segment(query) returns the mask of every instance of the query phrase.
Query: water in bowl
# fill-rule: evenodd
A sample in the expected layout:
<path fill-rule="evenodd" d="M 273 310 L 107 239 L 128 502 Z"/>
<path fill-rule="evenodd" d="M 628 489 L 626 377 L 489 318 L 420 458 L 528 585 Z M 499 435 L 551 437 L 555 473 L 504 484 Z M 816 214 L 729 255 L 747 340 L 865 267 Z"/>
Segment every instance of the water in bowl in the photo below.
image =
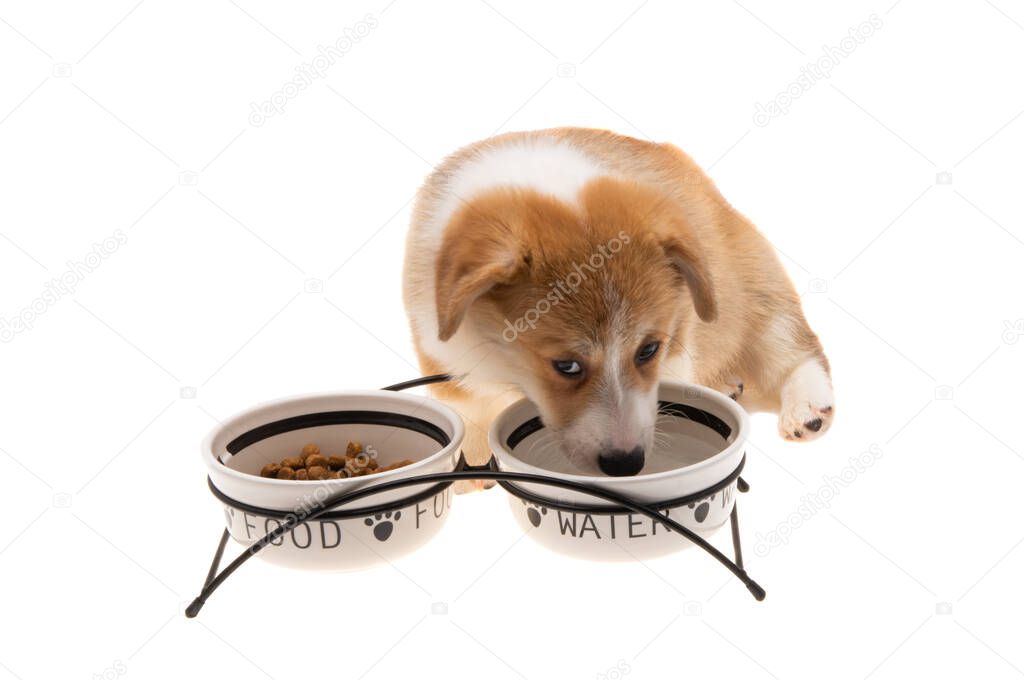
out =
<path fill-rule="evenodd" d="M 639 476 L 679 469 L 698 463 L 711 457 L 723 450 L 728 444 L 719 434 L 704 425 L 679 417 L 661 416 L 658 421 L 654 451 L 647 452 L 645 465 Z M 589 475 L 604 476 L 595 469 L 582 469 L 561 453 L 550 433 L 542 429 L 523 440 L 514 450 L 513 455 L 528 464 L 559 474 Z"/>

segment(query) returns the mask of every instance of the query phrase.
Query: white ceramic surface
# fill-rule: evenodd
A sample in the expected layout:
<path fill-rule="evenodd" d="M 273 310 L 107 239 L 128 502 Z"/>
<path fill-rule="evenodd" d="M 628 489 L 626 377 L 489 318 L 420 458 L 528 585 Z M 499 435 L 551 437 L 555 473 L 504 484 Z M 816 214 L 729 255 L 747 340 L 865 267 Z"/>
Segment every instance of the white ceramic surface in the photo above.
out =
<path fill-rule="evenodd" d="M 266 403 L 232 417 L 209 434 L 202 444 L 202 456 L 214 485 L 226 495 L 245 504 L 286 512 L 307 513 L 335 493 L 416 475 L 452 471 L 458 460 L 465 427 L 456 413 L 436 400 L 417 395 L 374 390 L 300 396 Z M 346 570 L 370 567 L 396 558 L 420 547 L 440 530 L 448 516 L 453 492 L 449 489 L 376 515 L 308 522 L 259 553 L 265 559 L 293 567 Z M 344 452 L 348 441 L 358 441 L 377 450 L 380 465 L 408 458 L 417 462 L 395 470 L 357 478 L 305 482 L 261 478 L 258 471 L 266 464 L 297 453 L 305 443 L 316 442 L 324 453 Z M 378 411 L 417 417 L 441 429 L 451 441 L 445 447 L 427 435 L 397 426 L 361 423 L 320 425 L 275 434 L 231 454 L 226 446 L 238 436 L 260 426 L 287 418 L 334 411 Z M 279 520 L 224 505 L 225 522 L 234 540 L 247 546 L 278 526 Z M 344 507 L 348 509 L 365 508 L 412 498 L 433 485 L 421 484 L 372 495 Z"/>
<path fill-rule="evenodd" d="M 560 464 L 542 468 L 530 461 L 531 441 L 538 433 L 524 439 L 513 452 L 505 445 L 510 434 L 520 425 L 538 415 L 535 405 L 524 399 L 508 407 L 493 421 L 489 434 L 490 447 L 501 470 L 556 476 L 616 491 L 638 501 L 657 503 L 694 494 L 717 484 L 729 476 L 741 462 L 749 426 L 747 413 L 733 400 L 706 387 L 666 381 L 659 388 L 659 400 L 691 405 L 719 417 L 732 429 L 727 441 L 707 426 L 683 418 L 659 419 L 659 429 L 668 445 L 649 453 L 646 468 L 635 477 L 612 477 L 566 473 Z M 540 502 L 528 502 L 509 494 L 509 502 L 516 520 L 533 538 L 550 549 L 579 558 L 617 560 L 652 557 L 687 547 L 693 544 L 645 516 L 631 513 L 602 514 L 558 509 Z M 709 535 L 726 523 L 735 502 L 736 481 L 721 490 L 695 502 L 665 509 L 661 512 L 702 535 Z M 574 491 L 533 483 L 515 483 L 520 488 L 550 501 L 608 507 L 614 504 Z"/>

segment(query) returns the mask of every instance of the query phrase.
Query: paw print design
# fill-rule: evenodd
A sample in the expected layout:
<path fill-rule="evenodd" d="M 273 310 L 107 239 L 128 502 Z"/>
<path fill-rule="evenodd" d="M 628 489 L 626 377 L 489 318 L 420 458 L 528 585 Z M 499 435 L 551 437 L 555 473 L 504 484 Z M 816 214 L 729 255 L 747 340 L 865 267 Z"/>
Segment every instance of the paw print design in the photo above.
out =
<path fill-rule="evenodd" d="M 524 500 L 522 501 L 527 507 L 527 516 L 529 520 L 534 527 L 539 527 L 542 520 L 542 516 L 547 514 L 548 511 L 546 507 L 539 506 L 532 503 L 528 503 Z"/>
<path fill-rule="evenodd" d="M 688 504 L 688 507 L 694 511 L 694 519 L 699 523 L 703 523 L 706 519 L 710 510 L 710 503 L 715 499 L 715 494 L 714 494 L 704 499 Z"/>
<path fill-rule="evenodd" d="M 394 528 L 394 523 L 400 519 L 401 515 L 401 511 L 389 512 L 375 514 L 373 518 L 368 517 L 363 521 L 368 527 L 372 527 L 374 537 L 379 541 L 386 541 L 392 535 Z"/>

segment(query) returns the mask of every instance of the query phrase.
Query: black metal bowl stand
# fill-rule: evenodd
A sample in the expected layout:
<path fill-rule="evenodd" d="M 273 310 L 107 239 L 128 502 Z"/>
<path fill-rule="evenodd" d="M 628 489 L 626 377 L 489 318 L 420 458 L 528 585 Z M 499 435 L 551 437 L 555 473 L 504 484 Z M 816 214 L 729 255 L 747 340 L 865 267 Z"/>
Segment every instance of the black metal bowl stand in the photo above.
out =
<path fill-rule="evenodd" d="M 745 455 L 737 468 L 724 479 L 712 486 L 693 494 L 654 504 L 638 502 L 624 495 L 601 488 L 557 477 L 499 470 L 493 457 L 486 465 L 470 466 L 461 456 L 455 470 L 396 479 L 351 491 L 340 492 L 327 498 L 315 508 L 289 513 L 244 504 L 225 495 L 208 479 L 211 490 L 225 504 L 257 514 L 282 520 L 278 527 L 253 543 L 221 570 L 220 566 L 230 533 L 227 529 L 223 531 L 203 586 L 199 594 L 185 610 L 186 618 L 196 617 L 215 590 L 240 567 L 274 541 L 298 527 L 328 514 L 333 518 L 358 517 L 379 513 L 409 504 L 409 497 L 376 506 L 347 510 L 342 507 L 360 499 L 401 488 L 429 483 L 434 484 L 421 495 L 428 496 L 434 495 L 459 480 L 494 480 L 510 493 L 527 501 L 562 510 L 598 514 L 636 513 L 660 523 L 707 552 L 740 580 L 757 601 L 765 598 L 765 590 L 749 576 L 743 566 L 737 509 L 738 500 L 733 504 L 730 520 L 734 559 L 730 559 L 697 533 L 661 513 L 664 509 L 685 505 L 702 499 L 736 482 L 738 491 L 745 493 L 750 487 L 740 475 L 745 462 Z M 523 482 L 579 492 L 615 505 L 585 505 L 556 501 L 529 492 L 512 483 Z M 384 390 L 396 391 L 452 379 L 446 375 L 434 375 L 390 386 Z M 539 421 L 524 424 L 526 436 L 537 427 Z M 683 412 L 673 414 L 687 417 Z"/>

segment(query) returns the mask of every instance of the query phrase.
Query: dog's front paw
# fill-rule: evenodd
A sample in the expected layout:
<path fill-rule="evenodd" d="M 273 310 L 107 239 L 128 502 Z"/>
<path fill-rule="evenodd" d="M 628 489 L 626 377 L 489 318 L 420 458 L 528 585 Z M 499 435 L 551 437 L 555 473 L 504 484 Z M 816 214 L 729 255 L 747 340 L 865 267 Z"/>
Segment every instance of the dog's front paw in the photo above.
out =
<path fill-rule="evenodd" d="M 811 402 L 804 402 L 788 405 L 784 404 L 780 413 L 778 425 L 780 435 L 787 440 L 804 441 L 810 441 L 824 434 L 830 426 L 834 409 L 832 405 L 817 405 Z"/>
<path fill-rule="evenodd" d="M 823 435 L 830 427 L 834 412 L 834 401 L 831 382 L 820 362 L 815 358 L 800 365 L 787 380 L 782 390 L 778 426 L 780 435 L 786 440 L 797 441 L 811 441 Z"/>
<path fill-rule="evenodd" d="M 463 494 L 486 490 L 492 487 L 497 483 L 493 480 L 482 480 L 470 479 L 456 481 L 453 486 L 456 494 Z"/>
<path fill-rule="evenodd" d="M 744 392 L 744 383 L 739 377 L 733 377 L 726 380 L 723 384 L 718 387 L 718 391 L 719 391 L 728 396 L 735 401 L 739 401 Z"/>

